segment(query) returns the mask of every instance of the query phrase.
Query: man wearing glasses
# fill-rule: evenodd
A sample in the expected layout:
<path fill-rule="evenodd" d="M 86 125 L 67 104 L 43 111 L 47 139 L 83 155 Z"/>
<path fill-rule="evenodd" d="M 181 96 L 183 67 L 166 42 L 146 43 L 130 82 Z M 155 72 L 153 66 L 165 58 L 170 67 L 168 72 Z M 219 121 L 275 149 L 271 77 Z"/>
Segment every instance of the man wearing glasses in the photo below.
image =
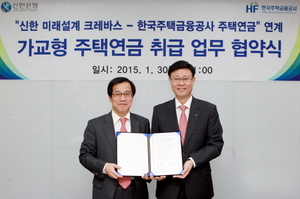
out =
<path fill-rule="evenodd" d="M 112 105 L 112 109 L 109 113 L 89 121 L 84 133 L 84 139 L 81 146 L 79 158 L 80 162 L 83 166 L 94 174 L 93 185 L 93 199 L 148 199 L 148 191 L 146 181 L 145 179 L 150 179 L 145 175 L 142 177 L 124 177 L 118 174 L 116 170 L 121 168 L 122 165 L 116 165 L 117 153 L 116 132 L 120 131 L 148 133 L 150 132 L 150 127 L 149 120 L 143 117 L 130 112 L 130 108 L 136 91 L 135 86 L 129 79 L 123 77 L 119 77 L 110 81 L 108 85 L 107 92 L 110 101 Z"/>
<path fill-rule="evenodd" d="M 220 155 L 223 146 L 222 129 L 216 106 L 208 102 L 195 98 L 191 95 L 195 79 L 195 69 L 192 65 L 185 61 L 177 61 L 169 67 L 168 74 L 172 90 L 175 94 L 175 98 L 162 104 L 155 106 L 153 110 L 153 115 L 151 129 L 151 133 L 168 132 L 175 132 L 180 131 L 181 135 L 182 148 L 183 170 L 182 175 L 166 176 L 155 177 L 157 180 L 156 197 L 159 199 L 209 199 L 213 197 L 213 187 L 211 173 L 210 161 Z"/>

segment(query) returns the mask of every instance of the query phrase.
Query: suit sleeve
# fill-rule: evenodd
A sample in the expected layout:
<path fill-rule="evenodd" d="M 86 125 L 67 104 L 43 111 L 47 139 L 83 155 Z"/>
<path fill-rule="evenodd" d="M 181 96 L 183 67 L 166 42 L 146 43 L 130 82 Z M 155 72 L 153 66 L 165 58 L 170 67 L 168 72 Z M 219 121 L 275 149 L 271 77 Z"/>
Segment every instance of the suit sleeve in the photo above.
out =
<path fill-rule="evenodd" d="M 96 143 L 96 132 L 92 122 L 90 121 L 89 121 L 84 133 L 84 139 L 81 145 L 79 158 L 80 162 L 83 166 L 94 174 L 96 175 L 101 174 L 104 166 L 106 162 L 102 160 L 96 158 L 97 154 Z"/>
<path fill-rule="evenodd" d="M 213 106 L 208 116 L 206 131 L 206 136 L 207 138 L 202 148 L 201 149 L 190 154 L 189 154 L 193 159 L 195 161 L 196 167 L 207 163 L 220 155 L 223 147 L 224 142 L 222 136 L 223 130 L 220 122 L 219 117 L 216 106 Z"/>
<path fill-rule="evenodd" d="M 148 135 L 150 132 L 150 123 L 148 119 L 146 121 L 145 129 L 146 127 L 145 131 Z"/>
<path fill-rule="evenodd" d="M 154 107 L 153 110 L 152 120 L 151 127 L 151 133 L 155 133 L 160 132 L 159 129 L 159 124 L 158 120 L 159 122 L 157 115 L 157 111 L 156 109 L 158 108 Z"/>

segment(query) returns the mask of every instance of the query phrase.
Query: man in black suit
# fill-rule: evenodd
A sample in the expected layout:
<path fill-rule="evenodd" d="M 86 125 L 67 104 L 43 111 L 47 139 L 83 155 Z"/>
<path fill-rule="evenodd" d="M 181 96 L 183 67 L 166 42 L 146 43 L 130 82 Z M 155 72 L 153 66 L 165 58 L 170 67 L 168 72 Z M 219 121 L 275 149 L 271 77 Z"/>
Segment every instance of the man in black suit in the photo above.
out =
<path fill-rule="evenodd" d="M 112 105 L 112 109 L 109 113 L 89 121 L 84 133 L 84 139 L 81 146 L 79 158 L 80 162 L 83 166 L 94 174 L 93 185 L 93 199 L 148 199 L 148 191 L 146 181 L 145 179 L 149 179 L 146 175 L 139 177 L 124 177 L 118 174 L 116 170 L 121 168 L 122 165 L 117 165 L 116 133 L 124 127 L 126 128 L 127 132 L 135 132 L 150 133 L 150 127 L 149 120 L 145 118 L 130 112 L 130 108 L 136 91 L 135 86 L 129 79 L 122 77 L 111 80 L 108 86 L 107 91 L 109 99 Z M 127 180 L 129 184 L 123 187 L 119 181 L 120 179 Z M 122 118 L 126 118 L 124 124 L 122 124 Z"/>
<path fill-rule="evenodd" d="M 220 155 L 223 145 L 222 128 L 216 106 L 208 102 L 195 98 L 191 95 L 195 79 L 195 69 L 192 65 L 185 61 L 177 61 L 169 67 L 168 75 L 172 90 L 175 94 L 175 98 L 162 104 L 155 106 L 153 110 L 152 126 L 151 133 L 168 132 L 176 132 L 180 130 L 179 126 L 181 114 L 187 118 L 187 125 L 181 129 L 181 133 L 186 132 L 182 135 L 182 148 L 183 170 L 182 175 L 166 176 L 155 177 L 157 180 L 156 197 L 159 199 L 210 199 L 214 196 L 211 172 L 210 161 Z M 183 110 L 178 106 L 183 105 L 186 107 Z"/>

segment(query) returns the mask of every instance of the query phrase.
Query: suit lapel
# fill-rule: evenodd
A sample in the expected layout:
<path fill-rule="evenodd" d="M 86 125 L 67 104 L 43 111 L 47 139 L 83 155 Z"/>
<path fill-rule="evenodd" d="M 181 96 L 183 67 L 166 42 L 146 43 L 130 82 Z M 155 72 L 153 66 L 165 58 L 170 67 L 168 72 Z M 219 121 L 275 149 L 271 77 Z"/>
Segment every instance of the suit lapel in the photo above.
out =
<path fill-rule="evenodd" d="M 198 121 L 198 120 L 200 113 L 200 107 L 198 101 L 194 98 L 193 97 L 190 109 L 190 113 L 189 113 L 187 129 L 186 133 L 186 137 L 185 139 L 183 148 L 188 145 L 188 141 L 189 142 L 192 135 L 194 129 Z"/>
<path fill-rule="evenodd" d="M 112 149 L 113 153 L 115 157 L 115 159 L 117 158 L 117 154 L 116 139 L 115 131 L 112 116 L 110 111 L 105 117 L 104 122 L 103 120 L 104 126 L 103 124 L 103 129 L 108 141 L 109 142 Z"/>
<path fill-rule="evenodd" d="M 130 112 L 130 116 L 131 128 L 131 132 L 139 132 L 140 131 L 139 126 L 139 122 L 136 116 L 131 113 Z"/>

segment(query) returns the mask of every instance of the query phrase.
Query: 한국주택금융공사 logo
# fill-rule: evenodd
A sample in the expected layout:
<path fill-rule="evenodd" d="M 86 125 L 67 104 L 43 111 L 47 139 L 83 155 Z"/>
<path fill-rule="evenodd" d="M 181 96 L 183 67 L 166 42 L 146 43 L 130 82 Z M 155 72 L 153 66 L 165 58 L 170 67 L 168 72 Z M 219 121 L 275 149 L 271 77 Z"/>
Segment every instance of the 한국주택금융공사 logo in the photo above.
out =
<path fill-rule="evenodd" d="M 288 14 L 297 14 L 298 8 L 298 6 L 296 5 L 288 5 L 270 4 L 266 4 L 260 5 L 256 2 L 253 2 L 248 5 L 246 5 L 246 13 L 256 13 L 260 10 L 261 13 L 271 13 Z"/>
<path fill-rule="evenodd" d="M 251 5 L 246 5 L 246 13 L 254 13 L 258 10 L 259 6 L 257 2 L 253 2 L 251 3 L 249 4 Z"/>

